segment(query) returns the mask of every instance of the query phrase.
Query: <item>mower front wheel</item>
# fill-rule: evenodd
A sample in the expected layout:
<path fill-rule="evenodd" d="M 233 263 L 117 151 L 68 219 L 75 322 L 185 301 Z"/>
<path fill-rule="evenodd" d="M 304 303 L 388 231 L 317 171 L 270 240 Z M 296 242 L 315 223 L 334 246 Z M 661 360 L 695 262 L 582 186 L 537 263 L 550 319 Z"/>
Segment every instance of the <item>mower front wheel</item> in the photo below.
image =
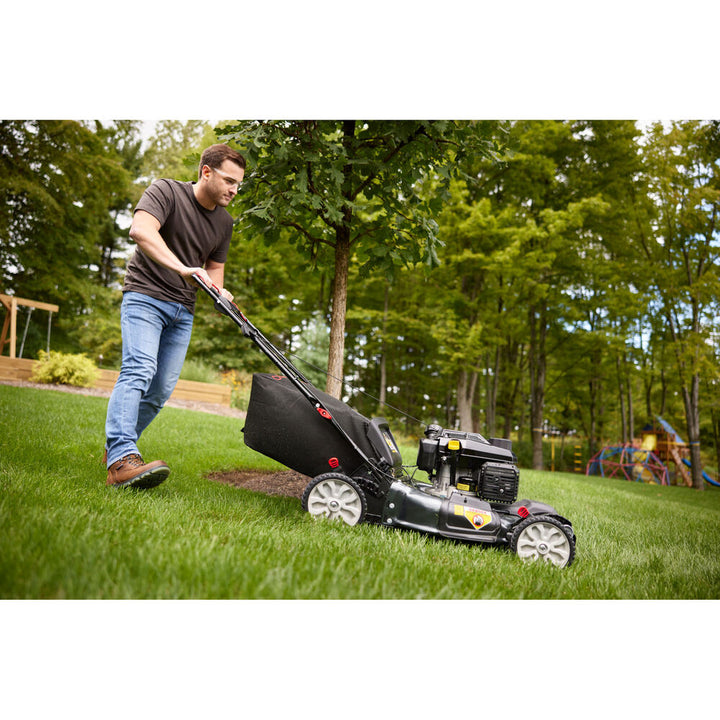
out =
<path fill-rule="evenodd" d="M 572 563 L 575 553 L 575 538 L 571 530 L 557 519 L 548 515 L 529 516 L 514 528 L 510 542 L 510 549 L 518 555 L 522 560 L 543 560 L 559 567 L 566 567 Z"/>
<path fill-rule="evenodd" d="M 303 509 L 315 517 L 324 517 L 334 520 L 341 520 L 351 526 L 361 523 L 365 516 L 367 505 L 364 493 L 357 483 L 349 477 L 340 473 L 325 473 L 314 478 L 305 489 L 301 500 Z"/>

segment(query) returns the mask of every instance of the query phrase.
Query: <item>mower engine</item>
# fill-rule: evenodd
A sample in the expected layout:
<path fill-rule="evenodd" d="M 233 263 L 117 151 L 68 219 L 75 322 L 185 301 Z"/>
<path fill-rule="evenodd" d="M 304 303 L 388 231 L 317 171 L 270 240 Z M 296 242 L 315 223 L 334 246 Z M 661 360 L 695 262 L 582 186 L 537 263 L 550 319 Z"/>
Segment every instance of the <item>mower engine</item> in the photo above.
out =
<path fill-rule="evenodd" d="M 425 437 L 419 441 L 417 468 L 427 472 L 433 488 L 426 491 L 444 498 L 455 492 L 471 495 L 492 503 L 513 503 L 517 498 L 519 479 L 516 457 L 512 451 L 510 440 L 494 438 L 489 440 L 478 434 L 444 429 L 437 425 L 429 425 L 425 432 Z"/>
<path fill-rule="evenodd" d="M 560 516 L 551 505 L 528 499 L 517 500 L 519 485 L 519 472 L 510 439 L 487 439 L 476 433 L 448 430 L 430 424 L 419 443 L 417 468 L 428 474 L 428 481 L 416 480 L 412 477 L 391 483 L 384 495 L 384 501 L 378 522 L 386 526 L 413 530 L 456 540 L 507 546 L 523 557 L 545 560 L 562 567 L 571 563 L 574 556 L 575 540 L 571 522 Z"/>

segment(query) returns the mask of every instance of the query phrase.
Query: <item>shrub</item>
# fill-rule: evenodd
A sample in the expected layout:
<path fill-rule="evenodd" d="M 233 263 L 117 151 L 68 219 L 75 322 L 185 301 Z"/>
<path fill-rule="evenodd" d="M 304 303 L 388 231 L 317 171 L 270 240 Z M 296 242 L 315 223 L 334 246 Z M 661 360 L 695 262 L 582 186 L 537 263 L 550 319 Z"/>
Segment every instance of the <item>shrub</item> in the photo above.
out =
<path fill-rule="evenodd" d="M 33 369 L 30 380 L 39 383 L 62 384 L 81 387 L 89 387 L 93 385 L 98 375 L 98 370 L 93 361 L 82 354 L 70 354 L 52 351 L 49 354 L 41 349 L 38 356 L 39 358 Z"/>
<path fill-rule="evenodd" d="M 246 410 L 249 402 L 252 382 L 252 373 L 245 372 L 232 369 L 222 373 L 222 384 L 231 386 L 231 407 L 242 410 Z"/>
<path fill-rule="evenodd" d="M 219 373 L 216 368 L 198 359 L 186 359 L 181 372 L 180 378 L 184 380 L 209 383 L 219 383 Z"/>

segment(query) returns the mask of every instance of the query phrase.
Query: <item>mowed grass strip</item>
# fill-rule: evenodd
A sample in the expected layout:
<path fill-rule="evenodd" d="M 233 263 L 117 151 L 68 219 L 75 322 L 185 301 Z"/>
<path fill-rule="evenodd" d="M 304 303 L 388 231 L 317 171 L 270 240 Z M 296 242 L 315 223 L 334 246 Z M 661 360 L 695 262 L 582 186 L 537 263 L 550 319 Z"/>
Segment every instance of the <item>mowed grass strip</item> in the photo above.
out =
<path fill-rule="evenodd" d="M 190 598 L 285 599 L 687 599 L 720 597 L 720 492 L 714 487 L 703 492 L 567 474 L 521 471 L 520 495 L 550 503 L 572 521 L 579 539 L 575 564 L 565 569 L 521 562 L 511 552 L 436 540 L 421 535 L 368 525 L 353 527 L 315 520 L 302 511 L 298 499 L 268 496 L 206 480 L 207 473 L 235 469 L 283 469 L 278 464 L 244 447 L 241 420 L 166 407 L 143 437 L 141 450 L 147 460 L 164 459 L 173 470 L 167 482 L 150 491 L 107 489 L 101 460 L 106 399 L 0 385 L 0 594 L 1 598 L 178 599 Z M 409 447 L 407 461 L 413 462 L 414 448 Z"/>

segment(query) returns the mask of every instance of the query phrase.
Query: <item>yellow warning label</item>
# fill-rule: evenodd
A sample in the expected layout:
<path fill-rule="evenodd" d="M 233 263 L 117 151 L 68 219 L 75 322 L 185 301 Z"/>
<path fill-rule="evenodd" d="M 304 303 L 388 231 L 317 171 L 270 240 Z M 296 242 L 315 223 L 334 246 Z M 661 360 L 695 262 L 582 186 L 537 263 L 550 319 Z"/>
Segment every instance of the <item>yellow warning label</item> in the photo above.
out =
<path fill-rule="evenodd" d="M 394 443 L 392 439 L 388 434 L 384 432 L 383 435 L 384 438 L 386 443 L 392 452 L 394 452 L 398 453 L 399 451 L 397 447 Z"/>
<path fill-rule="evenodd" d="M 475 529 L 479 529 L 492 521 L 492 514 L 488 512 L 478 510 L 473 508 L 469 508 L 465 506 L 456 504 L 454 507 L 454 515 L 465 516 L 465 517 Z"/>

